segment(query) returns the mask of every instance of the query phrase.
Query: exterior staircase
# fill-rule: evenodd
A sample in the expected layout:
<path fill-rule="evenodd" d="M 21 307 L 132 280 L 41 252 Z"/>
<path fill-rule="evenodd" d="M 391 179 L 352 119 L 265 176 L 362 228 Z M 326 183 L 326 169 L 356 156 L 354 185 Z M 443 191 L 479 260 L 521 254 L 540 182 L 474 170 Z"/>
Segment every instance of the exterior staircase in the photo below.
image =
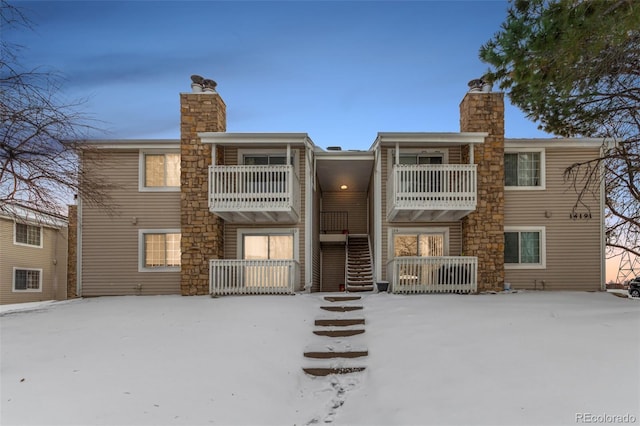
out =
<path fill-rule="evenodd" d="M 373 275 L 373 265 L 368 235 L 349 235 L 347 239 L 346 280 L 346 290 L 350 292 L 367 291 L 372 291 L 374 288 Z"/>
<path fill-rule="evenodd" d="M 306 373 L 313 376 L 325 376 L 331 374 L 344 374 L 363 371 L 365 368 L 361 359 L 368 356 L 368 350 L 364 344 L 363 337 L 365 320 L 361 313 L 363 309 L 359 296 L 325 296 L 324 300 L 331 303 L 320 307 L 325 313 L 315 320 L 315 328 L 313 332 L 317 337 L 316 343 L 305 350 L 304 355 L 307 365 L 302 369 Z"/>

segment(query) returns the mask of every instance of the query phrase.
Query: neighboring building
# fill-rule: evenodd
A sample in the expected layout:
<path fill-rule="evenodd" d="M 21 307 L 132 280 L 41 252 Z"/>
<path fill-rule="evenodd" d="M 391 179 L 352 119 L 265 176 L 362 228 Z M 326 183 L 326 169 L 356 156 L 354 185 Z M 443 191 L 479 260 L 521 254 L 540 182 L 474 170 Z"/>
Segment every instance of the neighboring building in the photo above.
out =
<path fill-rule="evenodd" d="M 368 290 L 378 281 L 389 281 L 393 292 L 471 292 L 503 289 L 506 281 L 514 288 L 600 290 L 604 281 L 603 189 L 588 196 L 583 205 L 573 208 L 578 196 L 563 178 L 564 169 L 579 160 L 598 157 L 603 141 L 591 139 L 545 139 L 517 140 L 504 138 L 504 94 L 471 90 L 460 103 L 460 133 L 379 133 L 369 150 L 319 149 L 305 133 L 226 133 L 226 107 L 219 94 L 209 88 L 207 92 L 181 93 L 181 140 L 90 141 L 95 150 L 82 158 L 84 170 L 110 177 L 116 189 L 112 190 L 113 211 L 108 213 L 79 201 L 77 249 L 77 293 L 86 296 L 136 294 L 232 294 L 289 293 L 306 289 L 313 291 Z"/>
<path fill-rule="evenodd" d="M 67 267 L 67 222 L 65 217 L 55 214 L 41 212 L 23 207 L 4 204 L 0 210 L 0 304 L 7 304 L 66 299 Z"/>

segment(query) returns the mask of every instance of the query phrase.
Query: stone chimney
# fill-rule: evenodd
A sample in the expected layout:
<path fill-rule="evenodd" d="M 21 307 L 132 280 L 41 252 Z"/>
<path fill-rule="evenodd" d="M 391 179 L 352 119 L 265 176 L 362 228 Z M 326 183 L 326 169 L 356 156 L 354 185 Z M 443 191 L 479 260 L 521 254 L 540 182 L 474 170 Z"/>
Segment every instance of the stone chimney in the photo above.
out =
<path fill-rule="evenodd" d="M 180 93 L 181 119 L 181 243 L 182 258 L 181 275 L 181 295 L 205 295 L 209 293 L 209 259 L 223 258 L 223 220 L 208 211 L 208 167 L 211 163 L 211 144 L 203 144 L 198 136 L 199 132 L 226 132 L 226 106 L 219 94 L 215 90 L 216 82 L 194 75 L 192 79 L 192 93 Z M 218 164 L 222 164 L 222 153 L 220 149 L 216 154 L 218 159 Z"/>
<path fill-rule="evenodd" d="M 489 90 L 478 90 L 476 79 L 469 83 L 471 89 L 465 96 L 460 104 L 460 132 L 487 132 L 488 134 L 484 144 L 476 144 L 469 147 L 474 150 L 474 158 L 477 165 L 478 198 L 477 209 L 462 220 L 463 255 L 478 256 L 478 291 L 502 290 L 504 283 L 504 93 L 494 93 Z"/>

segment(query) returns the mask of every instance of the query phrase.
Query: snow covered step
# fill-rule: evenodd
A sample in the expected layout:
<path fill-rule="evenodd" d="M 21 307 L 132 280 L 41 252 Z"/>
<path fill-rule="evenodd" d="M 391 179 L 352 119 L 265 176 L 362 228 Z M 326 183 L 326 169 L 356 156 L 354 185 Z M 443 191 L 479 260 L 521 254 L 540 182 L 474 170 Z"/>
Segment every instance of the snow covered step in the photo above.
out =
<path fill-rule="evenodd" d="M 368 356 L 368 350 L 352 350 L 348 351 L 312 351 L 304 352 L 304 356 L 308 358 L 322 359 L 337 358 L 356 358 Z"/>
<path fill-rule="evenodd" d="M 362 363 L 362 361 L 354 360 L 343 358 L 319 359 L 315 359 L 307 358 L 305 362 L 305 367 L 303 367 L 303 371 L 308 374 L 315 376 L 325 376 L 331 374 L 345 374 L 362 371 L 366 368 Z"/>
<path fill-rule="evenodd" d="M 303 371 L 308 374 L 314 376 L 326 376 L 332 374 L 346 374 L 364 371 L 366 367 L 350 367 L 328 368 L 319 368 L 311 367 L 309 368 L 303 368 Z"/>
<path fill-rule="evenodd" d="M 321 306 L 320 308 L 326 311 L 337 312 L 346 312 L 358 310 L 362 310 L 364 306 L 358 305 L 350 305 L 352 306 L 346 305 L 342 305 L 344 306 Z"/>
<path fill-rule="evenodd" d="M 373 284 L 369 284 L 371 285 L 350 285 L 347 287 L 348 291 L 352 292 L 369 291 L 373 291 Z"/>
<path fill-rule="evenodd" d="M 326 296 L 324 299 L 327 301 L 333 302 L 350 301 L 356 300 L 360 300 L 362 298 L 359 296 Z"/>

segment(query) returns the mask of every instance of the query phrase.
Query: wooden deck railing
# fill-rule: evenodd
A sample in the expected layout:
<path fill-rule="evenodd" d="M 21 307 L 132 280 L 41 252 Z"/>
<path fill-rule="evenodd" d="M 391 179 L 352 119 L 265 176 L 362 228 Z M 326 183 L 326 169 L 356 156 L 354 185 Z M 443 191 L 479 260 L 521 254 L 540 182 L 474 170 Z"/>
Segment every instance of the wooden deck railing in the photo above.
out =
<path fill-rule="evenodd" d="M 293 294 L 299 281 L 299 263 L 294 260 L 238 260 L 216 259 L 210 261 L 210 295 L 256 294 Z"/>
<path fill-rule="evenodd" d="M 392 292 L 397 293 L 473 293 L 477 291 L 477 257 L 461 256 L 445 256 L 443 257 L 397 257 L 388 262 L 387 278 L 391 283 Z"/>
<path fill-rule="evenodd" d="M 463 210 L 470 209 L 475 209 L 477 197 L 477 181 L 476 164 L 443 164 L 441 165 L 394 165 L 387 182 L 387 195 L 388 209 L 398 208 L 407 209 L 459 209 Z"/>
<path fill-rule="evenodd" d="M 224 166 L 209 166 L 209 206 L 211 211 L 245 211 L 268 210 L 281 210 L 292 209 L 299 213 L 300 185 L 299 179 L 292 165 L 276 165 L 260 166 L 250 165 Z"/>

